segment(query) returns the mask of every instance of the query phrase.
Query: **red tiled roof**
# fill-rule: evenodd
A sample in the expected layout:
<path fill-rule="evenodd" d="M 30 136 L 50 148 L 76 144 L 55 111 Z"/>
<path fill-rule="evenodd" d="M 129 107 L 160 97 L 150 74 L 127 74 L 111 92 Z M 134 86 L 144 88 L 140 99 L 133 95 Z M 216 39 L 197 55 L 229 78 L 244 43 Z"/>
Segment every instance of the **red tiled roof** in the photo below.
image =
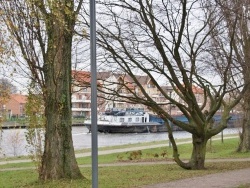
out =
<path fill-rule="evenodd" d="M 25 104 L 27 101 L 27 96 L 19 94 L 11 94 L 11 99 L 13 99 L 17 101 L 17 102 L 21 104 Z"/>
<path fill-rule="evenodd" d="M 192 86 L 192 90 L 194 94 L 203 94 L 204 92 L 202 88 L 196 86 Z"/>
<path fill-rule="evenodd" d="M 204 92 L 205 91 L 201 88 L 197 86 L 192 85 L 192 92 L 195 94 L 203 94 Z M 184 87 L 184 84 L 183 85 Z"/>
<path fill-rule="evenodd" d="M 112 75 L 113 75 L 118 79 L 123 79 L 125 84 L 130 88 L 134 87 L 134 81 L 131 77 L 131 76 L 124 74 L 119 74 L 110 72 L 112 71 L 108 71 L 106 72 L 98 72 L 97 75 L 97 79 L 100 80 L 105 80 L 111 76 Z M 87 84 L 90 84 L 91 80 L 91 73 L 87 71 L 77 71 L 73 70 L 72 73 L 72 75 L 73 79 L 79 82 Z M 143 85 L 147 85 L 150 80 L 149 76 L 141 76 L 135 75 L 136 79 Z"/>
<path fill-rule="evenodd" d="M 84 71 L 72 71 L 72 76 L 74 81 L 75 80 L 79 82 L 89 83 L 88 84 L 91 82 L 91 77 L 90 72 Z"/>
<path fill-rule="evenodd" d="M 77 71 L 73 70 L 72 73 L 72 78 L 75 82 L 76 81 L 81 84 L 85 85 L 90 86 L 91 82 L 91 72 L 85 71 Z M 97 81 L 97 85 L 99 85 L 100 87 L 100 82 Z"/>

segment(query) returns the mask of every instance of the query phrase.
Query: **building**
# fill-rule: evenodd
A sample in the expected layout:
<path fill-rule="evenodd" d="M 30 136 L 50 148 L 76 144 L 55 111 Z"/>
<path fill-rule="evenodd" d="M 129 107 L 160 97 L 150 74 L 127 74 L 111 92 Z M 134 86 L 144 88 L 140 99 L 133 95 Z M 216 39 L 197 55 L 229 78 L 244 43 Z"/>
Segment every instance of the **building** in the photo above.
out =
<path fill-rule="evenodd" d="M 131 95 L 131 91 L 140 97 L 143 97 L 143 94 L 141 90 L 135 82 L 129 75 L 119 74 L 108 71 L 109 72 L 97 72 L 97 85 L 98 90 L 97 94 L 98 112 L 101 113 L 108 109 L 113 108 L 125 109 L 126 108 L 144 108 L 146 112 L 151 110 L 147 107 L 143 105 L 138 102 L 132 102 L 128 100 Z M 72 106 L 72 116 L 77 118 L 78 117 L 91 117 L 91 73 L 87 71 L 72 71 L 72 100 L 71 98 Z M 161 88 L 157 88 L 153 83 L 149 76 L 135 75 L 135 77 L 148 95 L 152 98 L 154 102 L 161 106 L 163 109 L 172 115 L 177 115 L 182 113 L 172 102 L 163 95 L 163 93 L 181 104 L 185 104 L 185 102 L 176 94 L 171 86 L 161 86 Z M 25 116 L 25 105 L 27 101 L 27 96 L 19 94 L 12 94 L 8 102 L 4 105 L 0 106 L 1 114 L 6 114 L 6 118 L 17 118 Z M 202 89 L 198 87 L 194 86 L 192 88 L 198 104 L 200 106 L 202 106 L 204 102 L 204 93 Z"/>
<path fill-rule="evenodd" d="M 6 116 L 7 119 L 16 118 L 24 117 L 25 115 L 25 105 L 27 101 L 27 96 L 20 94 L 12 94 L 11 93 L 10 98 L 5 105 L 3 105 Z"/>
<path fill-rule="evenodd" d="M 91 106 L 91 92 L 90 83 L 91 81 L 90 76 L 90 72 L 82 71 L 73 71 L 72 74 L 72 100 L 71 98 L 72 104 L 72 116 L 75 117 L 88 117 L 90 116 Z"/>
<path fill-rule="evenodd" d="M 151 111 L 147 107 L 139 103 L 129 101 L 128 97 L 132 96 L 131 91 L 135 93 L 140 97 L 144 96 L 143 95 L 142 91 L 131 77 L 127 75 L 110 72 L 97 72 L 98 92 L 98 112 L 102 113 L 103 112 L 108 109 L 113 108 L 123 109 L 128 108 L 143 108 L 147 111 Z M 72 102 L 72 112 L 73 116 L 79 116 L 90 117 L 91 107 L 91 89 L 90 91 L 91 74 L 90 72 L 82 71 L 73 71 Z M 179 114 L 181 113 L 175 105 L 170 105 L 170 101 L 165 98 L 162 93 L 153 83 L 149 76 L 134 75 L 140 84 L 146 92 L 157 104 L 162 105 L 162 108 L 172 114 Z M 162 90 L 172 97 L 178 97 L 173 91 L 172 87 L 168 86 L 162 86 Z"/>

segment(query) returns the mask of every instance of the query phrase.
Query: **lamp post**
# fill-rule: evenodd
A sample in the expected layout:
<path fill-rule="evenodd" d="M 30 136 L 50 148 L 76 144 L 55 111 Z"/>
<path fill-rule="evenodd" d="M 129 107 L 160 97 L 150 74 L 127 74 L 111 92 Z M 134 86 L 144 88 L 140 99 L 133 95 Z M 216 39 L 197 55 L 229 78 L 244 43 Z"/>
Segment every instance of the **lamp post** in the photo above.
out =
<path fill-rule="evenodd" d="M 91 133 L 92 133 L 91 137 L 92 161 L 92 188 L 98 188 L 98 150 L 97 129 L 97 75 L 96 54 L 96 9 L 95 4 L 96 6 L 95 0 L 90 0 L 90 43 L 91 63 Z"/>
<path fill-rule="evenodd" d="M 171 116 L 172 105 L 170 101 L 170 103 L 169 106 L 170 104 L 169 109 L 169 115 Z M 172 96 L 172 91 L 170 91 L 169 93 L 170 99 Z M 172 146 L 170 139 L 169 140 L 169 147 L 173 147 Z M 172 130 L 172 122 L 170 122 L 170 127 Z"/>

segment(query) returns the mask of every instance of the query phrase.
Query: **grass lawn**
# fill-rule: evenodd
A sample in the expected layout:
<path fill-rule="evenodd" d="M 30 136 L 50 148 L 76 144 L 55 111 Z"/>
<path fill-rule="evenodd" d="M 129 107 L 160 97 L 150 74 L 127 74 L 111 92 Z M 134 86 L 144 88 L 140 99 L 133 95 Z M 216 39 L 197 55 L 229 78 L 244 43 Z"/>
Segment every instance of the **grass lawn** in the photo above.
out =
<path fill-rule="evenodd" d="M 144 185 L 170 181 L 180 179 L 214 173 L 229 170 L 250 167 L 249 161 L 247 162 L 234 162 L 206 163 L 207 170 L 201 170 L 197 171 L 191 170 L 185 170 L 179 167 L 175 164 L 161 164 L 141 165 L 111 166 L 99 167 L 98 174 L 99 184 L 101 188 L 121 188 L 138 187 Z M 88 188 L 91 187 L 91 167 L 81 168 L 82 173 L 86 178 L 82 180 L 63 181 L 41 182 L 37 181 L 38 177 L 38 174 L 36 170 L 22 170 L 10 169 L 6 171 L 0 171 L 0 188 L 15 187 L 60 187 L 65 188 L 84 187 Z M 156 148 L 152 149 L 142 150 L 140 155 L 136 155 L 132 152 L 128 152 L 105 155 L 100 155 L 98 159 L 100 164 L 107 163 L 117 163 L 122 161 L 127 164 L 132 161 L 165 160 L 171 159 L 172 153 L 171 148 L 167 147 Z M 235 150 L 238 144 L 238 139 L 225 139 L 222 144 L 220 140 L 216 141 L 212 141 L 211 146 L 208 142 L 207 151 L 207 159 L 236 158 L 246 158 L 250 157 L 250 153 L 236 153 Z M 191 152 L 191 144 L 184 144 L 179 146 L 180 155 L 182 159 L 189 159 Z M 16 164 L 0 165 L 0 170 L 4 168 L 34 167 L 33 163 L 20 163 Z M 91 157 L 83 157 L 78 159 L 78 165 L 91 164 Z"/>
<path fill-rule="evenodd" d="M 98 158 L 100 164 L 105 163 L 113 163 L 117 162 L 126 161 L 125 162 L 133 160 L 133 161 L 150 160 L 172 160 L 172 148 L 166 147 L 162 147 L 149 149 L 141 150 L 141 155 L 136 155 L 136 151 L 127 152 L 110 154 L 106 155 L 100 155 Z M 207 145 L 207 151 L 206 158 L 209 159 L 233 158 L 246 158 L 250 157 L 250 153 L 238 153 L 237 154 L 236 149 L 238 145 L 238 138 L 234 138 L 230 139 L 225 139 L 223 143 L 219 140 L 212 141 L 211 146 L 209 142 Z M 179 152 L 181 159 L 189 159 L 191 155 L 192 150 L 191 148 L 191 144 L 183 144 L 178 146 Z M 82 157 L 84 158 L 77 158 L 78 164 L 84 165 L 82 164 L 90 164 L 91 162 L 91 158 L 89 157 Z"/>
<path fill-rule="evenodd" d="M 198 176 L 235 169 L 250 167 L 250 162 L 226 162 L 222 163 L 207 163 L 208 170 L 204 170 L 194 171 L 181 169 L 181 168 L 174 164 L 166 165 L 159 164 L 151 165 L 123 166 L 107 167 L 100 167 L 98 177 L 99 175 L 99 184 L 101 188 L 121 188 L 138 187 L 144 185 L 157 183 L 170 181 L 180 179 Z M 86 178 L 82 180 L 75 180 L 69 181 L 65 180 L 45 182 L 41 182 L 37 181 L 38 177 L 38 173 L 34 170 L 20 170 L 8 171 L 0 172 L 0 180 L 1 184 L 0 187 L 8 188 L 17 187 L 49 187 L 64 188 L 68 187 L 72 188 L 76 188 L 80 187 L 87 188 L 91 187 L 91 168 L 87 167 L 81 169 L 82 173 Z"/>

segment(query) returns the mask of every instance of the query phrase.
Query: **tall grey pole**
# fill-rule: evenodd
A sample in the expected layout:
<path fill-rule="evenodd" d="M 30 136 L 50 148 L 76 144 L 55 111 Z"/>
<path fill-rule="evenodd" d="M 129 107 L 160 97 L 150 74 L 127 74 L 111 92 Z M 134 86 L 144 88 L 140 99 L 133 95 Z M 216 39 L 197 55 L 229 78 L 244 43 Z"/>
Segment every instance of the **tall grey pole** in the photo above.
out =
<path fill-rule="evenodd" d="M 171 115 L 172 108 L 172 104 L 170 101 L 169 114 L 171 117 L 172 113 Z M 172 144 L 169 138 L 169 147 L 172 147 Z M 170 98 L 172 98 L 172 91 L 170 91 Z M 170 122 L 170 127 L 172 130 L 172 124 L 174 123 Z"/>
<path fill-rule="evenodd" d="M 91 130 L 92 136 L 91 134 L 92 146 L 92 188 L 98 188 L 98 149 L 97 128 L 97 75 L 96 54 L 96 15 L 95 0 L 90 0 L 90 43 L 91 63 Z"/>

